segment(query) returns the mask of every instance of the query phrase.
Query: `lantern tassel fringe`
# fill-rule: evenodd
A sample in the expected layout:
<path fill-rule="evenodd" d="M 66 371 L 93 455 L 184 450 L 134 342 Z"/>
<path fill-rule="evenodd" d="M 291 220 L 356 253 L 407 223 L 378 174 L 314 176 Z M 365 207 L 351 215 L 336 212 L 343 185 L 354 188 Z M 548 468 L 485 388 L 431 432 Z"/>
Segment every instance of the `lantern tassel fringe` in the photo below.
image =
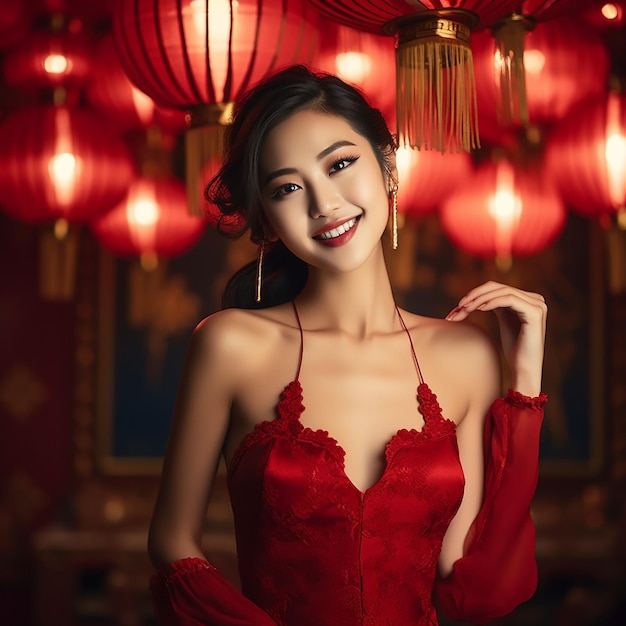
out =
<path fill-rule="evenodd" d="M 498 118 L 502 124 L 520 123 L 525 126 L 529 124 L 529 117 L 526 87 L 526 75 L 524 61 L 525 35 L 532 27 L 529 19 L 515 13 L 492 30 L 496 44 L 496 70 L 495 74 L 496 84 L 496 99 Z"/>
<path fill-rule="evenodd" d="M 396 63 L 397 115 L 400 144 L 419 149 L 428 149 L 443 152 L 455 152 L 468 151 L 480 147 L 478 129 L 476 94 L 472 53 L 468 46 L 448 41 L 413 41 L 398 45 L 396 52 Z"/>

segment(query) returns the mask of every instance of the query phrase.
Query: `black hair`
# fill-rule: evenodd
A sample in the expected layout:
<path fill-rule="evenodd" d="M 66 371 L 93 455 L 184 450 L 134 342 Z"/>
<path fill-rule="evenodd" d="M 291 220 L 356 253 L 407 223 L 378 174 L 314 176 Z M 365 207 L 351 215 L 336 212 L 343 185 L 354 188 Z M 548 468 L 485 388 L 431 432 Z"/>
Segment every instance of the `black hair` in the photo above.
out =
<path fill-rule="evenodd" d="M 370 105 L 359 90 L 331 74 L 312 70 L 302 65 L 294 65 L 284 69 L 257 84 L 235 105 L 232 122 L 225 132 L 225 155 L 222 167 L 208 185 L 206 191 L 207 200 L 216 205 L 224 219 L 230 215 L 229 224 L 236 222 L 242 225 L 237 230 L 221 228 L 218 220 L 218 231 L 232 237 L 239 237 L 249 230 L 251 240 L 257 244 L 265 239 L 264 223 L 259 176 L 261 150 L 266 137 L 276 126 L 298 111 L 311 110 L 341 117 L 359 134 L 368 140 L 383 172 L 390 174 L 389 160 L 395 151 L 396 143 L 381 113 Z M 255 308 L 273 306 L 293 299 L 303 288 L 308 275 L 308 266 L 278 241 L 267 246 L 263 267 L 262 303 L 255 303 L 256 261 L 246 265 L 230 279 L 223 296 L 223 307 Z"/>

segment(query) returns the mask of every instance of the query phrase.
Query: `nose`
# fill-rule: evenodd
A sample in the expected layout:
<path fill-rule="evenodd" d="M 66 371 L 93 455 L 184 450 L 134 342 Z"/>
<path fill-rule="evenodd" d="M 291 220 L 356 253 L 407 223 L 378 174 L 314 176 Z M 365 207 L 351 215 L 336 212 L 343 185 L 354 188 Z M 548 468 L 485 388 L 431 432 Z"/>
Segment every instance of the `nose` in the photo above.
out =
<path fill-rule="evenodd" d="M 309 187 L 310 191 L 309 196 L 309 210 L 311 217 L 315 219 L 329 216 L 341 206 L 343 200 L 341 195 L 331 179 L 326 177 L 322 177 Z"/>

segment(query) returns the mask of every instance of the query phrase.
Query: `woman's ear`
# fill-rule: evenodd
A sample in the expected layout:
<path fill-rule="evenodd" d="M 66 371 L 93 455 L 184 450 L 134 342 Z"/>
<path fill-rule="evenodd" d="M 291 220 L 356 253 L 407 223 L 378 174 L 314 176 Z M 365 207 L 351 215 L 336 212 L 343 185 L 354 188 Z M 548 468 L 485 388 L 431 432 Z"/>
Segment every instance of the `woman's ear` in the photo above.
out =
<path fill-rule="evenodd" d="M 264 236 L 265 241 L 272 243 L 277 242 L 279 238 L 276 234 L 273 228 L 270 224 L 265 215 L 261 215 L 260 220 L 261 226 L 263 230 Z"/>

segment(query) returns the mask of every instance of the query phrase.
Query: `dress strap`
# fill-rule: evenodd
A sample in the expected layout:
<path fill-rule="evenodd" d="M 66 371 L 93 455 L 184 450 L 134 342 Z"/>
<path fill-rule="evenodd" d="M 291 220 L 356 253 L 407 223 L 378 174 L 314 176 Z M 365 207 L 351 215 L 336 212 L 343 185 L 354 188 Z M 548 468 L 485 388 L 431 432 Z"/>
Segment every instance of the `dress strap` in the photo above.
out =
<path fill-rule="evenodd" d="M 395 304 L 396 311 L 398 315 L 401 324 L 408 337 L 411 349 L 414 362 L 418 376 L 420 384 L 424 384 L 424 381 L 414 347 L 411 335 L 404 321 L 397 304 Z"/>
<path fill-rule="evenodd" d="M 296 305 L 295 300 L 292 300 L 292 304 L 295 316 L 298 326 L 300 334 L 300 349 L 298 366 L 295 380 L 298 381 L 301 369 L 303 358 L 304 342 L 303 331 L 301 323 Z"/>

